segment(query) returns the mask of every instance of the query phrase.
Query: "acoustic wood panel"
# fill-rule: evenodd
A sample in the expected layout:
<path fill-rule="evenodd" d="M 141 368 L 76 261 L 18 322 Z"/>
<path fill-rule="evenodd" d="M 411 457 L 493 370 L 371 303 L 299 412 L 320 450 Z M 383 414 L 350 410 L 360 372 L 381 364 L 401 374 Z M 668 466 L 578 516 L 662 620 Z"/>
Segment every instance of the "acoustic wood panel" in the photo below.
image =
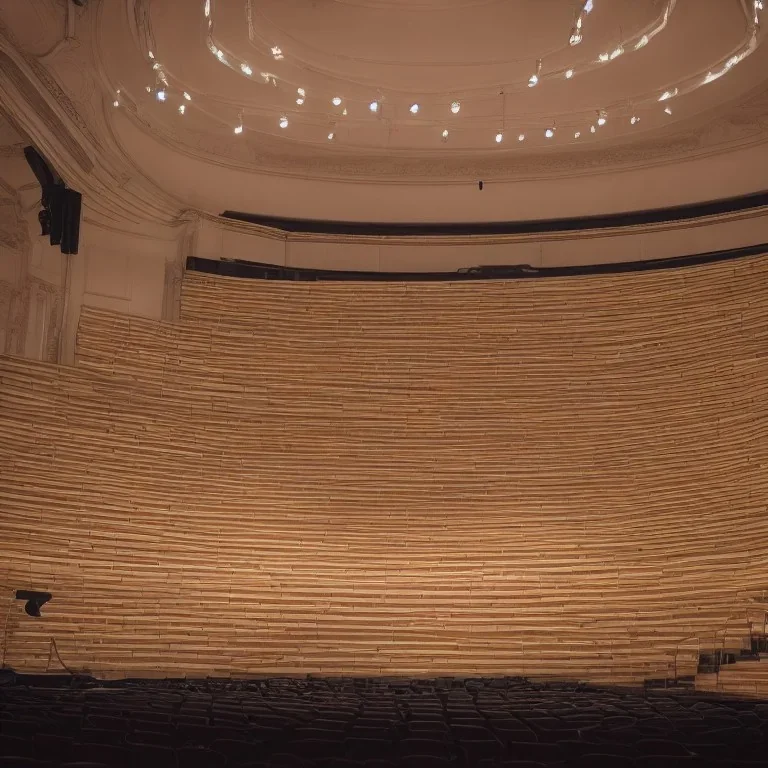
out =
<path fill-rule="evenodd" d="M 15 604 L 8 621 L 7 664 L 34 671 L 47 666 L 52 636 L 66 665 L 106 675 L 352 674 L 357 675 L 523 674 L 626 684 L 672 673 L 694 674 L 698 648 L 738 643 L 768 584 L 766 357 L 768 259 L 756 258 L 683 270 L 559 280 L 419 284 L 272 283 L 186 274 L 178 326 L 84 308 L 75 369 L 2 358 L 0 366 L 0 578 L 4 584 L 52 591 L 42 620 L 29 619 Z"/>

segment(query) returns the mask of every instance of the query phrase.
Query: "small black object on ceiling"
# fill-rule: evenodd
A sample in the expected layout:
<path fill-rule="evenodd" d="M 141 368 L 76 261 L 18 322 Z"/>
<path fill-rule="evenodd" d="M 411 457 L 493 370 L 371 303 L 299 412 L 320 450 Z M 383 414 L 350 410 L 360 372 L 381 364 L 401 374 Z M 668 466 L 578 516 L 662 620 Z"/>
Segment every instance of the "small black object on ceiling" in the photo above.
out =
<path fill-rule="evenodd" d="M 56 175 L 45 158 L 29 145 L 24 150 L 25 157 L 42 188 L 41 209 L 38 215 L 41 227 L 41 235 L 49 235 L 51 245 L 60 245 L 62 253 L 73 254 L 78 253 L 82 195 L 66 187 L 65 183 Z"/>

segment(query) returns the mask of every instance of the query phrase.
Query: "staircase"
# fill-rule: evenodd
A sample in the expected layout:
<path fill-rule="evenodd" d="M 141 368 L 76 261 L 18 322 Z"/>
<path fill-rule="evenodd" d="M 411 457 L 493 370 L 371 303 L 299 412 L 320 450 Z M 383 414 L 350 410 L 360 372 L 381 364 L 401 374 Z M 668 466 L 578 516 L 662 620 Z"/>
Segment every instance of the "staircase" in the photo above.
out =
<path fill-rule="evenodd" d="M 751 634 L 744 648 L 736 650 L 721 650 L 700 655 L 698 669 L 694 684 L 697 691 L 710 691 L 750 697 L 768 697 L 768 635 L 764 632 Z"/>

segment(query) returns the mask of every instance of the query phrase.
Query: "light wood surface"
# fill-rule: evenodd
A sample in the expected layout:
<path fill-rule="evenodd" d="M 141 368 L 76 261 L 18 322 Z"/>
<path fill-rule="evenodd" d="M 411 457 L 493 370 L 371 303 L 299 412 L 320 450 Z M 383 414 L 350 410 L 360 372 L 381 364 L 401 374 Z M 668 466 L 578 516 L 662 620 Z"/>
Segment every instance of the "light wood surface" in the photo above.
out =
<path fill-rule="evenodd" d="M 768 478 L 767 413 L 768 259 L 756 258 L 695 268 L 637 274 L 529 281 L 418 284 L 266 282 L 186 274 L 178 326 L 84 308 L 78 339 L 78 365 L 72 369 L 0 358 L 0 579 L 4 584 L 50 590 L 54 595 L 38 622 L 23 615 L 20 602 L 10 614 L 6 662 L 21 670 L 45 669 L 53 636 L 66 665 L 104 675 L 385 674 L 516 674 L 626 683 L 669 674 L 678 648 L 678 675 L 695 673 L 697 649 L 746 635 L 748 612 L 768 587 Z"/>

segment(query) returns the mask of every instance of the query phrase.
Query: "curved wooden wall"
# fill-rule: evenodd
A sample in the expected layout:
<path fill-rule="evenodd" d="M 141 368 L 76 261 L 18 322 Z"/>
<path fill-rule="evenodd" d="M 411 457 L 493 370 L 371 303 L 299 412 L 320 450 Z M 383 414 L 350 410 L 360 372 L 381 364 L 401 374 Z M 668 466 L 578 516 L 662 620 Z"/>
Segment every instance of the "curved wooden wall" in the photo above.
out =
<path fill-rule="evenodd" d="M 521 674 L 625 683 L 667 675 L 679 646 L 678 674 L 695 672 L 696 649 L 745 635 L 751 610 L 768 586 L 767 433 L 768 258 L 755 258 L 677 271 L 557 280 L 446 284 L 296 284 L 185 275 L 181 325 L 166 324 L 84 309 L 78 336 L 78 366 L 67 369 L 3 358 L 0 365 L 0 582 L 53 591 L 43 620 L 31 620 L 15 604 L 9 618 L 6 662 L 20 669 L 45 669 L 53 636 L 66 665 L 106 675 L 381 674 Z"/>

